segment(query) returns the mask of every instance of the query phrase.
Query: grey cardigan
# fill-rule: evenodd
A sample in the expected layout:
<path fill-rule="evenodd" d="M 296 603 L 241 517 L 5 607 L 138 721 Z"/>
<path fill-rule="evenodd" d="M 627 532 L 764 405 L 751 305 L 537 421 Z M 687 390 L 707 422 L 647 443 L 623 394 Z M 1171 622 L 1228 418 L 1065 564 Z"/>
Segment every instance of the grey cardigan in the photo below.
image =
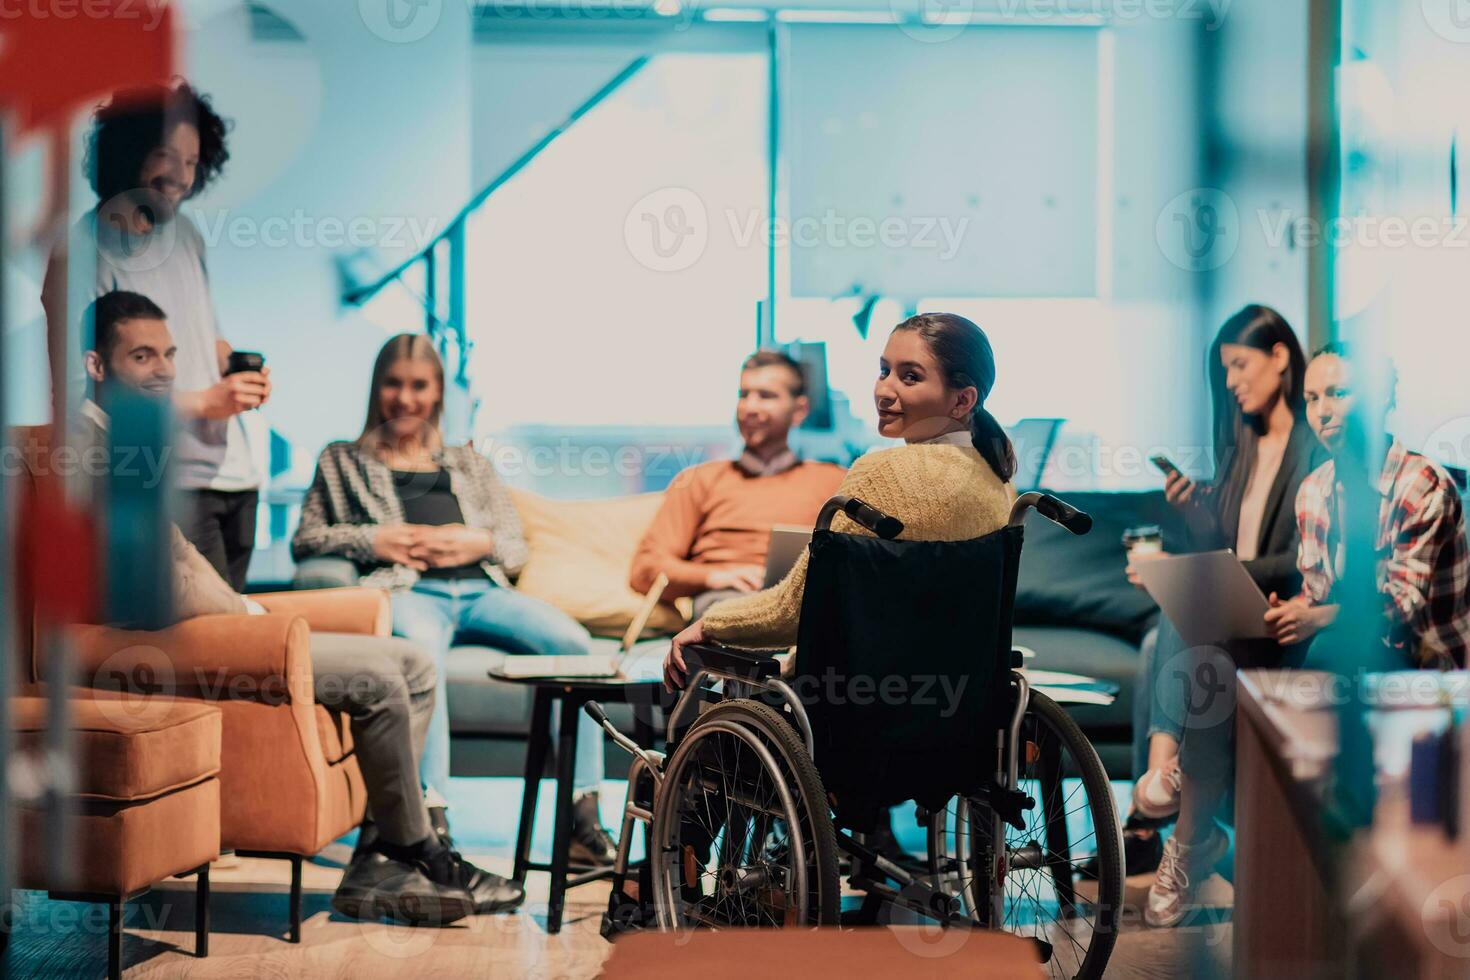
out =
<path fill-rule="evenodd" d="M 300 523 L 290 545 L 294 561 L 321 556 L 337 556 L 351 559 L 363 570 L 362 585 L 396 591 L 412 588 L 419 579 L 418 571 L 405 565 L 386 563 L 374 553 L 373 541 L 380 526 L 404 523 L 404 512 L 388 466 L 353 442 L 341 441 L 329 444 L 319 456 L 316 473 L 303 503 Z M 490 530 L 494 543 L 494 552 L 481 564 L 487 576 L 506 587 L 525 565 L 529 552 L 512 498 L 488 459 L 471 446 L 446 447 L 433 457 L 450 475 L 451 486 L 468 526 Z"/>

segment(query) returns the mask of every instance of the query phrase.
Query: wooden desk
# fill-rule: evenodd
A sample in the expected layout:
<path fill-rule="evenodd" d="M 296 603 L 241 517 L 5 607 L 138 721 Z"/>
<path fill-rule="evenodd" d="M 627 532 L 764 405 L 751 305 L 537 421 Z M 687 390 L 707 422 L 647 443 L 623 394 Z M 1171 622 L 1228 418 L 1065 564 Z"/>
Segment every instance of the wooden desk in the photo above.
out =
<path fill-rule="evenodd" d="M 1333 872 L 1328 851 L 1318 832 L 1319 791 L 1336 751 L 1336 724 L 1333 712 L 1290 710 L 1268 695 L 1290 681 L 1288 672 L 1268 670 L 1240 671 L 1237 692 L 1236 856 L 1233 943 L 1233 971 L 1238 977 L 1339 977 L 1344 975 L 1342 929 L 1334 920 L 1331 887 Z"/>
<path fill-rule="evenodd" d="M 1289 685 L 1304 672 L 1252 670 L 1240 672 L 1237 699 L 1237 745 L 1236 864 L 1233 957 L 1236 976 L 1447 978 L 1470 976 L 1470 846 L 1449 841 L 1438 828 L 1411 825 L 1403 790 L 1385 786 L 1379 798 L 1372 827 L 1356 835 L 1346 846 L 1333 847 L 1321 836 L 1321 794 L 1337 751 L 1336 717 L 1331 710 L 1290 707 Z"/>

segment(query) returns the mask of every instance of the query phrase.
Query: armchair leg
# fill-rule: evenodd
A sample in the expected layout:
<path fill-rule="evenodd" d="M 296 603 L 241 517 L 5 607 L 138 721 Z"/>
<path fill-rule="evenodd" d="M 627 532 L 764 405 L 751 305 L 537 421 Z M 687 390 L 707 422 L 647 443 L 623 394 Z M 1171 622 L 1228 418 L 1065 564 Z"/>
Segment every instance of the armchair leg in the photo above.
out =
<path fill-rule="evenodd" d="M 109 900 L 108 980 L 122 980 L 123 921 L 125 905 L 122 896 Z"/>
<path fill-rule="evenodd" d="M 302 895 L 302 869 L 304 859 L 301 855 L 275 851 L 260 851 L 235 848 L 235 854 L 241 857 L 289 860 L 291 868 L 291 880 L 289 900 L 289 924 L 288 941 L 292 943 L 301 943 Z"/>
<path fill-rule="evenodd" d="M 289 910 L 290 920 L 289 942 L 296 944 L 301 943 L 302 897 L 302 872 L 303 858 L 299 855 L 291 855 L 291 866 L 290 906 Z"/>
<path fill-rule="evenodd" d="M 210 915 L 210 888 L 209 865 L 205 864 L 197 871 L 195 921 L 196 957 L 203 958 L 208 956 Z"/>

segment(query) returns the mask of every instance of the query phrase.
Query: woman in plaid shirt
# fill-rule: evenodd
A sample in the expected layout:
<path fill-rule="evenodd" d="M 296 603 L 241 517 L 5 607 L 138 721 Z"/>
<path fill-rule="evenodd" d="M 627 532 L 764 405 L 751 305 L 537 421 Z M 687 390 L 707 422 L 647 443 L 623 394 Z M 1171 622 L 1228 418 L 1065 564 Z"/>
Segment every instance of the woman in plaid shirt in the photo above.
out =
<path fill-rule="evenodd" d="M 1349 415 L 1356 399 L 1352 384 L 1352 364 L 1341 345 L 1328 345 L 1309 364 L 1305 388 L 1308 418 L 1315 433 L 1333 457 L 1304 481 L 1295 503 L 1301 538 L 1298 565 L 1304 581 L 1301 594 L 1284 603 L 1274 593 L 1266 621 L 1282 644 L 1306 642 L 1334 623 L 1340 609 L 1334 592 L 1343 572 L 1344 551 L 1341 531 L 1348 493 L 1338 473 L 1337 460 L 1370 474 L 1377 470 L 1378 521 L 1375 541 L 1378 590 L 1382 597 L 1383 640 L 1414 666 L 1449 668 L 1465 666 L 1470 637 L 1470 554 L 1467 550 L 1462 502 L 1451 478 L 1443 468 L 1391 439 L 1381 466 L 1364 466 L 1355 446 Z"/>
<path fill-rule="evenodd" d="M 1392 439 L 1381 463 L 1367 463 L 1361 447 L 1367 442 L 1349 417 L 1355 402 L 1350 365 L 1341 346 L 1329 346 L 1316 354 L 1305 372 L 1304 391 L 1308 424 L 1331 458 L 1303 481 L 1295 502 L 1300 541 L 1297 564 L 1303 580 L 1301 593 L 1285 602 L 1273 591 L 1265 620 L 1276 641 L 1302 666 L 1331 659 L 1325 644 L 1306 646 L 1336 621 L 1341 598 L 1336 587 L 1343 576 L 1342 515 L 1363 505 L 1377 507 L 1376 555 L 1377 587 L 1382 597 L 1383 638 L 1412 664 L 1443 667 L 1464 666 L 1470 639 L 1470 574 L 1461 501 L 1451 478 L 1441 467 Z M 1220 681 L 1203 707 L 1208 717 L 1189 727 L 1180 753 L 1184 777 L 1176 832 L 1167 845 L 1144 909 L 1149 925 L 1174 925 L 1191 909 L 1199 882 L 1209 875 L 1223 851 L 1213 816 L 1233 763 L 1234 671 L 1230 656 L 1201 649 L 1194 673 L 1201 682 L 1208 667 Z M 1231 706 L 1229 711 L 1208 712 L 1211 702 Z"/>

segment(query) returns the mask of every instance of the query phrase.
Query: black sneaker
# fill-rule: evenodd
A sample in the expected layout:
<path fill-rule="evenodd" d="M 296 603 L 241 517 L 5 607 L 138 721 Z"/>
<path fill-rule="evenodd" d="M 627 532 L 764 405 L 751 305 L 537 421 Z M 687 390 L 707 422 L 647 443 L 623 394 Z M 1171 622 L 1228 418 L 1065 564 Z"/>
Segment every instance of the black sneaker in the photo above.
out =
<path fill-rule="evenodd" d="M 397 861 L 374 849 L 361 854 L 349 866 L 332 900 L 333 908 L 344 916 L 356 919 L 372 920 L 386 918 L 414 925 L 445 926 L 475 912 L 475 900 L 466 889 L 456 884 L 435 882 L 416 864 Z"/>
<path fill-rule="evenodd" d="M 464 858 L 456 851 L 444 847 L 432 860 L 442 863 L 442 873 L 469 893 L 474 903 L 474 910 L 476 915 L 493 914 L 514 910 L 524 902 L 525 890 L 521 883 L 479 868 Z"/>
<path fill-rule="evenodd" d="M 433 851 L 429 859 L 437 869 L 436 874 L 442 874 L 468 891 L 473 899 L 475 915 L 492 914 L 513 910 L 524 902 L 525 892 L 523 884 L 479 868 L 463 858 L 454 848 L 446 807 L 429 807 L 428 812 L 433 834 L 441 846 Z"/>
<path fill-rule="evenodd" d="M 574 864 L 596 866 L 606 866 L 614 863 L 617 853 L 617 841 L 601 823 L 598 793 L 594 791 L 582 795 L 574 804 L 572 839 L 569 851 L 569 861 Z"/>

